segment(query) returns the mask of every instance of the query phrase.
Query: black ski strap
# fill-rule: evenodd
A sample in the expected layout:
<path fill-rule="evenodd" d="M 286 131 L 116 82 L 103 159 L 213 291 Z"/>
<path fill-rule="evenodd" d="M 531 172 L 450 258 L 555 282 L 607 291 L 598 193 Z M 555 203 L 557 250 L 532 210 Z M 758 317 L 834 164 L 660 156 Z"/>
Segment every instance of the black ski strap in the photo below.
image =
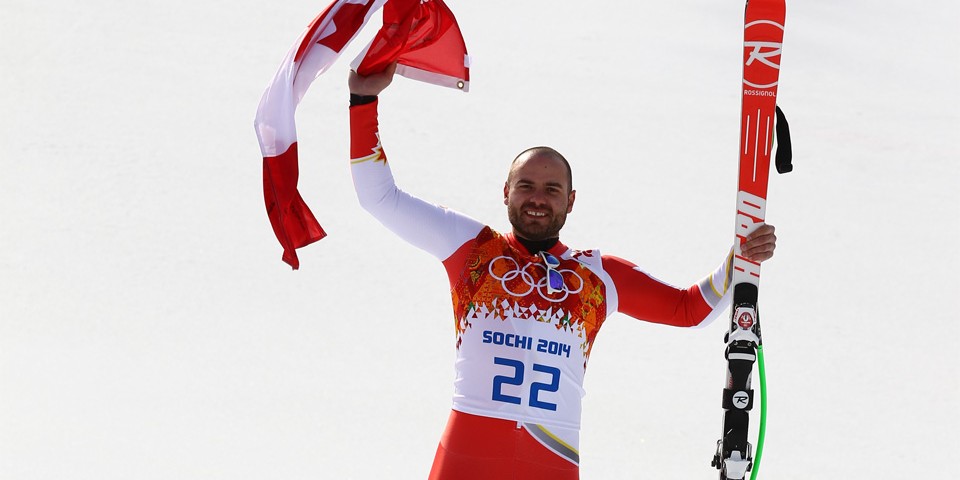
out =
<path fill-rule="evenodd" d="M 775 127 L 777 147 L 775 162 L 777 171 L 781 174 L 789 173 L 793 170 L 792 159 L 792 148 L 789 130 L 789 126 L 785 116 L 779 106 L 776 106 L 776 123 Z"/>

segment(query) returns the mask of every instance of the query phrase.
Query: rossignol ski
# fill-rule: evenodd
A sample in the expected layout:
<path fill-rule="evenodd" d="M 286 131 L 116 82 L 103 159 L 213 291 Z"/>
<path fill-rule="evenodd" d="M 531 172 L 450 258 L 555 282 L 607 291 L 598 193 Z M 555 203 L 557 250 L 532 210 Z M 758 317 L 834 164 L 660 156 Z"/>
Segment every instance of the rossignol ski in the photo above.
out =
<path fill-rule="evenodd" d="M 758 471 L 765 427 L 766 396 L 760 324 L 757 306 L 760 275 L 760 265 L 743 257 L 740 245 L 746 237 L 764 222 L 769 168 L 775 137 L 777 142 L 777 168 L 780 173 L 790 172 L 791 150 L 786 122 L 776 104 L 785 15 L 785 0 L 747 0 L 744 27 L 741 131 L 740 138 L 735 248 L 732 273 L 733 297 L 729 329 L 725 335 L 727 367 L 726 383 L 723 393 L 723 429 L 712 464 L 720 470 L 720 480 L 744 479 L 747 472 L 752 470 L 754 480 Z M 752 446 L 748 441 L 749 414 L 754 405 L 754 392 L 750 386 L 754 362 L 758 363 L 761 383 L 761 406 L 760 431 L 755 459 Z"/>

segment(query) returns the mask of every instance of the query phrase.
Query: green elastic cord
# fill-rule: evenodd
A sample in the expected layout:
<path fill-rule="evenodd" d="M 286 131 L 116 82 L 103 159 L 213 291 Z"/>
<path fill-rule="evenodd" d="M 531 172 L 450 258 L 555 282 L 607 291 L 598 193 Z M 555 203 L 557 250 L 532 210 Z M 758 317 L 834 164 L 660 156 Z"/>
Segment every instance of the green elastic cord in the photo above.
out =
<path fill-rule="evenodd" d="M 760 419 L 756 453 L 751 475 L 751 480 L 756 480 L 763 451 L 766 425 L 767 399 L 765 369 L 763 350 L 762 345 L 758 345 L 757 352 L 758 370 L 759 374 L 761 402 L 760 405 Z"/>

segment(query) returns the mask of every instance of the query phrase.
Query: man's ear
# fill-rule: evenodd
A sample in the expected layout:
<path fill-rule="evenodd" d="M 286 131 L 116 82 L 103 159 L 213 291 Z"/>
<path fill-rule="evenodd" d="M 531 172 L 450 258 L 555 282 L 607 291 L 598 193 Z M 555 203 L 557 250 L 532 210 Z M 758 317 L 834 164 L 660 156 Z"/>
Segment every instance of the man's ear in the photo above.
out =
<path fill-rule="evenodd" d="M 572 189 L 568 196 L 568 202 L 567 213 L 571 213 L 573 208 L 576 196 L 576 191 Z"/>
<path fill-rule="evenodd" d="M 503 191 L 504 197 L 503 201 L 504 205 L 508 204 L 509 184 L 505 182 Z"/>

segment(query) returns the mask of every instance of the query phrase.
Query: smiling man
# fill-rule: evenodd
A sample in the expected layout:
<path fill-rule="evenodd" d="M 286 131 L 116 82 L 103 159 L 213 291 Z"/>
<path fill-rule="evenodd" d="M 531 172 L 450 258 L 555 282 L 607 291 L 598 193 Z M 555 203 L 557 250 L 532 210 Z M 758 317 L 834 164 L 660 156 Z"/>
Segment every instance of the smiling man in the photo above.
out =
<path fill-rule="evenodd" d="M 535 147 L 522 152 L 512 163 L 504 188 L 504 202 L 508 208 L 508 217 L 516 235 L 527 240 L 536 241 L 559 237 L 559 232 L 566 220 L 566 215 L 572 211 L 576 192 L 572 188 L 572 173 L 569 165 L 565 158 L 550 147 Z"/>
<path fill-rule="evenodd" d="M 382 73 L 364 77 L 350 72 L 351 169 L 360 204 L 399 237 L 436 257 L 445 267 L 450 284 L 455 324 L 456 370 L 452 410 L 436 454 L 429 478 L 434 480 L 527 479 L 571 480 L 579 478 L 579 433 L 585 368 L 597 334 L 605 320 L 618 311 L 639 320 L 683 327 L 702 325 L 720 314 L 729 302 L 730 252 L 717 269 L 696 284 L 683 290 L 660 282 L 625 260 L 593 250 L 575 250 L 561 243 L 558 236 L 576 200 L 568 160 L 550 147 L 534 147 L 519 154 L 511 165 L 503 192 L 512 231 L 503 234 L 465 215 L 425 202 L 397 188 L 380 141 L 377 116 L 378 94 L 392 82 L 393 67 Z M 776 239 L 772 226 L 763 225 L 743 245 L 744 256 L 756 263 L 773 256 Z"/>

